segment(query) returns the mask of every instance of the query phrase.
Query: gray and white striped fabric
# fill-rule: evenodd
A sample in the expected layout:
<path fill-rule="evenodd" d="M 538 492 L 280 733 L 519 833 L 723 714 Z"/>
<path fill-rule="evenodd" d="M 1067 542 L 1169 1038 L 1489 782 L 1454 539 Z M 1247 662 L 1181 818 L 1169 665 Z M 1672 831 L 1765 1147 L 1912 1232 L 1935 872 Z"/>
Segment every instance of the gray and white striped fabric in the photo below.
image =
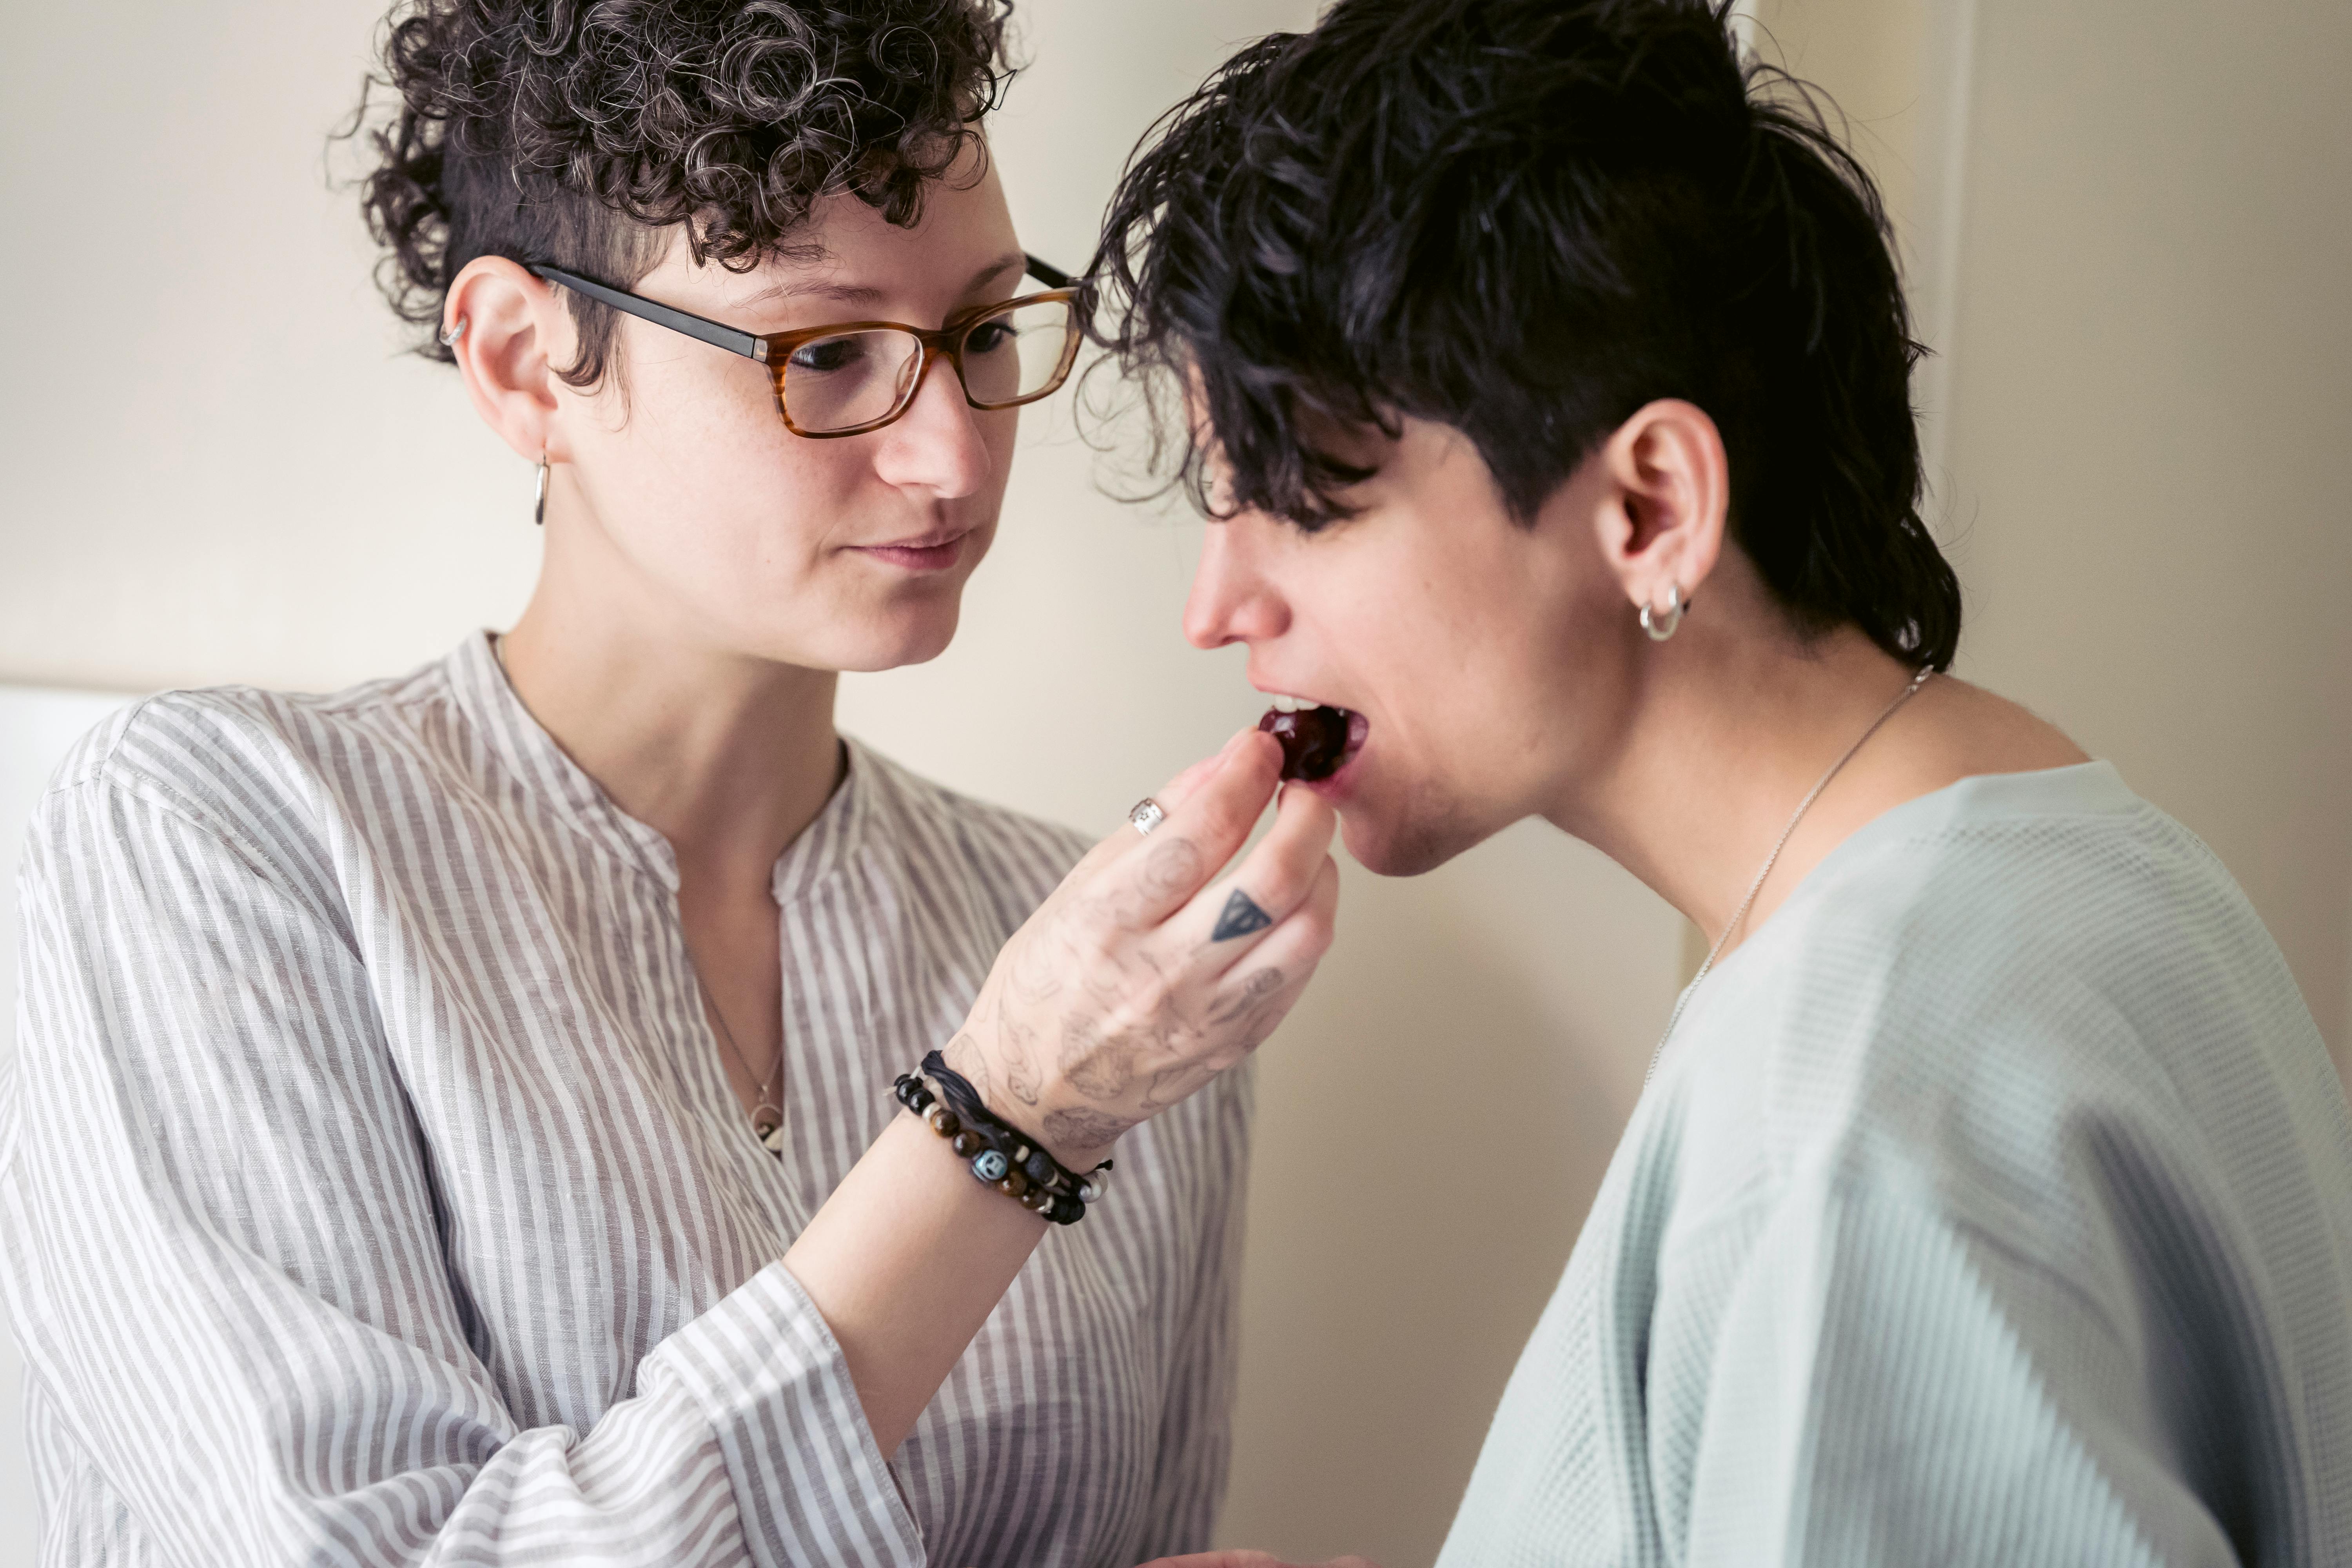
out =
<path fill-rule="evenodd" d="M 19 887 L 24 925 L 18 1061 L 0 1092 L 0 1217 L 48 1563 L 551 1563 L 1104 1565 L 1202 1546 L 1223 1484 L 1248 1083 L 1238 1074 L 1124 1140 L 1118 1186 L 1084 1226 L 1052 1232 L 889 1467 L 884 1464 L 824 1321 L 776 1259 L 891 1114 L 889 1079 L 952 1033 L 1002 943 L 1084 848 L 1072 834 L 953 795 L 854 745 L 847 782 L 774 868 L 784 984 L 788 1145 L 780 1162 L 752 1138 L 707 1031 L 676 910 L 677 868 L 661 836 L 622 814 L 527 715 L 480 636 L 417 674 L 324 699 L 221 689 L 155 698 L 96 731 L 65 763 L 36 817 Z"/>

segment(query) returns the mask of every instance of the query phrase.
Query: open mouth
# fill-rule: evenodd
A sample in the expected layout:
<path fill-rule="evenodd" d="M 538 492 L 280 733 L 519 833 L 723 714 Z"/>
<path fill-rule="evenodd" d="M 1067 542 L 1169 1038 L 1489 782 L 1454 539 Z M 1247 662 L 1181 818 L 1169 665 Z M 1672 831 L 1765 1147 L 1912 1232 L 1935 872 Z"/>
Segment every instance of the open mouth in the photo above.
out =
<path fill-rule="evenodd" d="M 1370 725 L 1362 713 L 1306 699 L 1277 696 L 1256 727 L 1278 740 L 1285 754 L 1281 778 L 1312 783 L 1329 778 L 1361 751 Z"/>

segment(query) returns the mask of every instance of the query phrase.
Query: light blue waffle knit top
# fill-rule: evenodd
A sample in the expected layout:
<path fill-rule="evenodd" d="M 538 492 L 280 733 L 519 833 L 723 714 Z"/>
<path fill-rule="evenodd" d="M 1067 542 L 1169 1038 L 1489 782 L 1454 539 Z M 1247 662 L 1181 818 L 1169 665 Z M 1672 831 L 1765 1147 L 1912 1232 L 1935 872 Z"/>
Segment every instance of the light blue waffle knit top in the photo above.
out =
<path fill-rule="evenodd" d="M 2326 1053 L 2278 951 L 2230 876 L 2199 840 L 2097 764 L 1969 780 L 1893 809 L 1842 844 L 1696 993 L 1623 1137 L 1561 1279 L 1507 1387 L 1443 1554 L 1440 1568 L 1592 1564 L 2352 1564 L 2352 1121 Z"/>

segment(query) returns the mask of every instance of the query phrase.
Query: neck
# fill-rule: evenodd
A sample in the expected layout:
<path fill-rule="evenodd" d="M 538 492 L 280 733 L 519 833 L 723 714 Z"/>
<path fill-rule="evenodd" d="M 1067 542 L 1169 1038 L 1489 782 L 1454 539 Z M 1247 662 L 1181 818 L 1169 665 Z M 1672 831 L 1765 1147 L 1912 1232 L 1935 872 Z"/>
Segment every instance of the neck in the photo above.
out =
<path fill-rule="evenodd" d="M 548 558 L 530 604 L 498 648 L 511 685 L 534 717 L 623 811 L 665 835 L 688 881 L 766 889 L 776 858 L 823 808 L 839 780 L 841 752 L 833 720 L 836 673 L 786 665 L 714 646 L 652 602 L 634 575 L 578 570 L 551 539 Z"/>
<path fill-rule="evenodd" d="M 1634 650 L 1632 709 L 1603 776 L 1580 784 L 1548 819 L 1603 849 L 1655 889 L 1727 951 L 1763 921 L 1810 869 L 1854 830 L 1894 805 L 1965 776 L 1940 747 L 1923 752 L 1917 742 L 1935 681 L 1902 707 L 1838 772 L 1800 820 L 1736 931 L 1727 929 L 1801 801 L 1909 685 L 1915 674 L 1850 627 L 1808 642 L 1780 630 L 1777 613 L 1758 605 L 1766 620 L 1741 616 L 1717 593 L 1716 627 L 1693 617 L 1675 641 Z"/>

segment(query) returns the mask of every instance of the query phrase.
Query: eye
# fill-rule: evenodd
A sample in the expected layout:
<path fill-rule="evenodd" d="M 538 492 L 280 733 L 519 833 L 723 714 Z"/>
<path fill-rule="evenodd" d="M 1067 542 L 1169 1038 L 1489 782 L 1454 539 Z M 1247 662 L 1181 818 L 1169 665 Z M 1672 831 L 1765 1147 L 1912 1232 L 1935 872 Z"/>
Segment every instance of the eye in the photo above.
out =
<path fill-rule="evenodd" d="M 995 352 L 1012 342 L 1019 334 L 1010 319 L 1000 317 L 984 321 L 975 325 L 965 337 L 964 347 L 966 353 L 982 354 Z"/>
<path fill-rule="evenodd" d="M 866 357 L 866 349 L 859 333 L 841 337 L 823 339 L 802 345 L 790 355 L 788 363 L 793 370 L 813 374 L 833 374 L 855 368 Z"/>

